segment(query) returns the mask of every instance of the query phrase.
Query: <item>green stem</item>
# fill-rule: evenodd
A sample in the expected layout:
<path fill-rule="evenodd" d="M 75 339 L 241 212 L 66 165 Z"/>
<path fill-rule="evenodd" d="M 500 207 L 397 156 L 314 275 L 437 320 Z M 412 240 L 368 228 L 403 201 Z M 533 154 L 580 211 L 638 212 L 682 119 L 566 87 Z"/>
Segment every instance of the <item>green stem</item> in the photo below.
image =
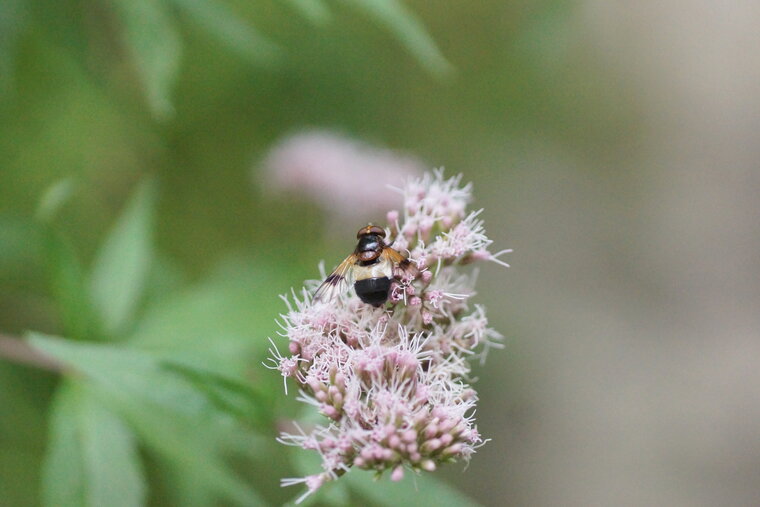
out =
<path fill-rule="evenodd" d="M 62 373 L 64 370 L 64 365 L 54 358 L 36 349 L 20 338 L 6 335 L 0 334 L 0 358 L 13 362 L 30 366 L 57 373 Z"/>

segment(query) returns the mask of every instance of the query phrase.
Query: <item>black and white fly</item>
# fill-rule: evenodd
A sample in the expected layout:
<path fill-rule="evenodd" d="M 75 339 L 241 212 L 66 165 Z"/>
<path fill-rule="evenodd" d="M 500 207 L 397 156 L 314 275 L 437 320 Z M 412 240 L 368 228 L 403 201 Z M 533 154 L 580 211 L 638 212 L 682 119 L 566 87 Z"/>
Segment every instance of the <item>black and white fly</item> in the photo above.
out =
<path fill-rule="evenodd" d="M 357 296 L 365 303 L 378 307 L 388 300 L 392 283 L 398 273 L 413 270 L 412 264 L 405 256 L 386 244 L 384 240 L 386 233 L 384 229 L 370 224 L 359 230 L 357 234 L 358 243 L 355 249 L 321 284 L 314 295 L 314 300 L 321 301 L 330 301 L 352 283 Z"/>

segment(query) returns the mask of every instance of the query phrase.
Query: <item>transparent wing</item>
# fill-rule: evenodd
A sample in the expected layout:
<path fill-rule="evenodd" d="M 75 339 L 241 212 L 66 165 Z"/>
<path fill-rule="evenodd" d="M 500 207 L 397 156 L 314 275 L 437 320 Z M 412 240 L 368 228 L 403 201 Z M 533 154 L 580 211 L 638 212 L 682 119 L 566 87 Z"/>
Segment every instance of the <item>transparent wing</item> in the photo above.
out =
<path fill-rule="evenodd" d="M 390 247 L 386 247 L 381 253 L 381 257 L 393 264 L 394 268 L 394 276 L 398 279 L 407 279 L 404 281 L 412 281 L 419 273 L 418 268 L 402 254 Z"/>
<path fill-rule="evenodd" d="M 352 266 L 356 263 L 357 258 L 353 253 L 343 261 L 336 268 L 322 283 L 318 288 L 313 297 L 313 301 L 330 301 L 333 299 L 345 289 L 351 275 L 350 271 Z"/>
<path fill-rule="evenodd" d="M 395 264 L 400 264 L 408 260 L 403 255 L 396 250 L 390 247 L 385 247 L 380 255 L 384 257 Z"/>

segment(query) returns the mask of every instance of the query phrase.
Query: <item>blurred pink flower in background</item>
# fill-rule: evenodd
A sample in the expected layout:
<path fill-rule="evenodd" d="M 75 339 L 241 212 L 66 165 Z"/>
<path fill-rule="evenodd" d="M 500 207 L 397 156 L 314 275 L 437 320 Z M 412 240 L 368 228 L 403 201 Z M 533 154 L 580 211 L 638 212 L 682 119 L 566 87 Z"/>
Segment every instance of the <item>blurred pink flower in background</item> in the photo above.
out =
<path fill-rule="evenodd" d="M 350 220 L 352 224 L 359 218 L 400 205 L 399 194 L 390 189 L 388 185 L 398 186 L 409 178 L 423 173 L 426 166 L 418 159 L 408 154 L 378 147 L 340 134 L 321 130 L 311 130 L 287 136 L 274 146 L 263 161 L 264 186 L 276 191 L 297 193 L 315 201 L 336 218 L 342 220 Z"/>

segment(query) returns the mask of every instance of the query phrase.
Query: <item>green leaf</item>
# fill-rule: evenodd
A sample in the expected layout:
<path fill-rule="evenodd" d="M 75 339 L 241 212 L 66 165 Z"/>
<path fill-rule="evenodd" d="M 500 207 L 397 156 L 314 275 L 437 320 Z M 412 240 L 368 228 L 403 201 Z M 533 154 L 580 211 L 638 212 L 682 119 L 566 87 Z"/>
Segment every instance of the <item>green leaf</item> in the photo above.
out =
<path fill-rule="evenodd" d="M 155 186 L 152 180 L 147 180 L 141 184 L 132 197 L 97 254 L 91 277 L 91 288 L 94 306 L 99 312 L 105 331 L 110 334 L 118 334 L 124 331 L 131 322 L 145 288 L 153 254 L 152 239 L 152 226 L 155 196 Z"/>
<path fill-rule="evenodd" d="M 210 454 L 204 449 L 198 449 L 194 443 L 192 449 L 185 449 L 181 442 L 176 442 L 178 449 L 168 450 L 166 454 L 158 455 L 155 461 L 158 466 L 157 473 L 162 476 L 162 481 L 170 498 L 163 502 L 168 505 L 180 505 L 184 507 L 205 507 L 213 505 L 228 505 L 218 501 L 219 493 L 219 486 L 211 482 L 204 470 L 209 464 L 198 463 L 198 456 L 202 457 Z M 241 448 L 245 447 L 246 455 L 254 455 L 253 459 L 246 463 L 246 468 L 250 467 L 248 475 L 252 475 L 259 484 L 270 482 L 270 486 L 275 485 L 274 469 L 277 465 L 273 463 L 272 454 L 281 450 L 272 437 L 258 437 L 257 441 L 252 442 L 249 438 L 236 440 L 235 445 Z M 204 436 L 201 428 L 189 432 L 189 441 L 194 442 L 204 441 Z M 249 494 L 244 490 L 232 496 L 233 498 Z M 184 453 L 194 452 L 199 454 L 185 458 Z M 237 499 L 239 504 L 248 505 L 252 502 L 241 502 L 245 497 Z M 253 500 L 259 504 L 264 503 L 263 499 L 257 497 Z M 221 495 L 229 498 L 231 495 L 222 492 Z M 201 481 L 195 477 L 200 473 Z M 181 430 L 186 433 L 187 428 Z M 238 486 L 231 486 L 239 490 Z"/>
<path fill-rule="evenodd" d="M 169 505 L 180 505 L 183 507 L 207 507 L 211 505 L 215 505 L 216 495 L 213 489 L 209 489 L 206 484 L 200 483 L 193 478 L 186 475 L 181 468 L 176 467 L 174 463 L 166 458 L 160 457 L 157 461 L 157 467 L 156 472 L 161 476 L 166 478 L 161 482 L 165 482 L 167 496 L 170 497 L 165 500 L 164 504 Z"/>
<path fill-rule="evenodd" d="M 399 0 L 343 0 L 344 2 L 364 11 L 380 23 L 396 37 L 427 71 L 440 78 L 446 77 L 452 74 L 454 70 L 452 66 L 443 55 L 440 50 L 419 19 Z"/>
<path fill-rule="evenodd" d="M 118 398 L 114 399 L 145 443 L 153 450 L 179 470 L 186 480 L 194 481 L 208 489 L 238 504 L 248 506 L 266 505 L 262 498 L 247 485 L 230 472 L 223 460 L 216 445 L 218 437 L 210 429 L 194 418 L 171 411 L 160 405 L 152 405 L 148 408 L 131 400 Z"/>
<path fill-rule="evenodd" d="M 213 0 L 171 0 L 176 6 L 185 12 L 209 34 L 245 58 L 254 63 L 270 63 L 276 59 L 280 50 L 278 46 L 257 31 L 254 27 L 240 20 L 238 16 L 226 5 Z"/>
<path fill-rule="evenodd" d="M 173 87 L 179 71 L 181 58 L 181 40 L 170 13 L 162 0 L 111 0 L 121 25 L 122 35 L 128 51 L 135 65 L 150 108 L 156 118 L 164 120 L 173 114 L 171 96 Z"/>
<path fill-rule="evenodd" d="M 135 399 L 164 406 L 173 411 L 195 417 L 210 419 L 216 416 L 211 403 L 201 394 L 176 377 L 162 371 L 158 358 L 132 349 L 104 344 L 79 343 L 38 333 L 28 333 L 27 338 L 31 345 L 54 357 L 109 392 L 127 399 Z"/>
<path fill-rule="evenodd" d="M 434 505 L 442 507 L 479 507 L 478 503 L 444 482 L 426 473 L 411 477 L 413 473 L 407 470 L 404 479 L 398 482 L 391 481 L 387 476 L 374 480 L 374 473 L 360 470 L 352 470 L 339 480 L 345 480 L 351 490 L 376 505 L 383 506 L 414 505 Z"/>
<path fill-rule="evenodd" d="M 30 333 L 28 339 L 31 344 L 69 365 L 84 378 L 93 391 L 123 417 L 150 449 L 182 471 L 183 475 L 204 485 L 209 489 L 241 505 L 259 505 L 263 503 L 257 494 L 233 474 L 226 465 L 222 454 L 228 451 L 232 442 L 239 444 L 244 431 L 232 417 L 220 411 L 214 403 L 185 380 L 163 367 L 165 360 L 137 351 L 105 344 L 84 344 L 38 334 Z M 245 441 L 255 450 L 256 440 L 249 438 Z"/>
<path fill-rule="evenodd" d="M 274 267 L 247 259 L 232 263 L 220 273 L 213 273 L 207 279 L 193 286 L 157 301 L 146 309 L 129 342 L 143 349 L 169 353 L 175 358 L 233 378 L 246 379 L 253 375 L 277 380 L 279 375 L 268 371 L 259 363 L 265 356 L 270 345 L 266 337 L 274 335 L 277 329 L 274 318 L 285 309 L 282 301 L 276 296 L 279 290 L 287 289 L 286 282 Z"/>
<path fill-rule="evenodd" d="M 73 338 L 82 340 L 95 338 L 98 326 L 97 319 L 91 301 L 84 271 L 68 238 L 54 228 L 53 220 L 58 211 L 73 194 L 75 184 L 73 179 L 63 179 L 48 188 L 40 200 L 37 211 L 38 222 L 33 225 L 42 248 L 44 263 L 47 270 L 51 294 L 57 305 L 64 333 Z M 38 241 L 30 241 L 24 246 L 28 250 L 32 250 Z M 0 246 L 0 253 L 4 250 Z M 12 240 L 9 245 L 14 245 Z"/>
<path fill-rule="evenodd" d="M 289 3 L 307 19 L 316 25 L 325 25 L 331 18 L 331 14 L 326 4 L 321 0 L 289 0 Z"/>
<path fill-rule="evenodd" d="M 84 271 L 68 238 L 59 233 L 48 226 L 44 233 L 44 247 L 50 283 L 51 292 L 58 308 L 64 332 L 73 338 L 84 340 L 97 337 L 98 331 L 98 323 L 94 308 L 92 307 Z"/>
<path fill-rule="evenodd" d="M 8 361 L 0 360 L 0 430 L 0 490 L 2 497 L 0 504 L 7 506 L 32 506 L 40 504 L 39 474 L 44 451 L 39 444 L 45 440 L 48 423 L 45 416 L 49 409 L 50 376 L 35 372 Z"/>
<path fill-rule="evenodd" d="M 36 333 L 28 333 L 28 340 L 31 345 L 54 357 L 113 393 L 121 393 L 128 398 L 141 400 L 163 406 L 179 414 L 183 414 L 204 420 L 208 423 L 231 424 L 239 406 L 229 413 L 220 410 L 221 405 L 210 399 L 206 393 L 199 390 L 195 384 L 165 366 L 170 360 L 159 356 L 124 347 L 103 344 L 81 343 Z M 248 390 L 239 387 L 227 394 L 226 399 L 236 399 L 240 404 L 240 397 Z M 208 388 L 214 390 L 218 394 L 223 383 L 217 375 L 216 385 Z M 229 384 L 236 385 L 235 380 L 228 380 Z"/>
<path fill-rule="evenodd" d="M 73 195 L 76 188 L 76 184 L 74 178 L 65 178 L 50 186 L 44 193 L 39 202 L 37 212 L 37 218 L 45 223 L 51 223 L 60 209 Z"/>
<path fill-rule="evenodd" d="M 164 255 L 160 251 L 156 251 L 151 263 L 150 271 L 147 276 L 146 287 L 141 308 L 147 308 L 166 298 L 170 297 L 182 289 L 187 283 L 187 276 L 178 263 Z"/>
<path fill-rule="evenodd" d="M 169 361 L 162 361 L 163 368 L 176 374 L 186 380 L 207 397 L 218 409 L 264 428 L 271 421 L 271 408 L 268 404 L 268 399 L 262 396 L 246 384 L 210 371 L 190 365 Z"/>
<path fill-rule="evenodd" d="M 177 416 L 188 416 L 208 427 L 217 426 L 228 430 L 242 416 L 249 422 L 259 423 L 267 430 L 273 426 L 272 414 L 260 393 L 232 378 L 183 364 L 174 359 L 124 347 L 104 344 L 81 343 L 36 333 L 28 333 L 27 340 L 30 344 L 62 362 L 78 373 L 88 378 L 108 392 L 130 400 L 135 400 L 163 407 Z"/>
<path fill-rule="evenodd" d="M 45 506 L 56 507 L 102 506 L 125 507 L 140 506 L 145 504 L 145 485 L 133 434 L 120 418 L 103 406 L 80 384 L 73 382 L 65 382 L 57 393 L 51 409 L 50 440 L 43 470 L 43 497 Z"/>

